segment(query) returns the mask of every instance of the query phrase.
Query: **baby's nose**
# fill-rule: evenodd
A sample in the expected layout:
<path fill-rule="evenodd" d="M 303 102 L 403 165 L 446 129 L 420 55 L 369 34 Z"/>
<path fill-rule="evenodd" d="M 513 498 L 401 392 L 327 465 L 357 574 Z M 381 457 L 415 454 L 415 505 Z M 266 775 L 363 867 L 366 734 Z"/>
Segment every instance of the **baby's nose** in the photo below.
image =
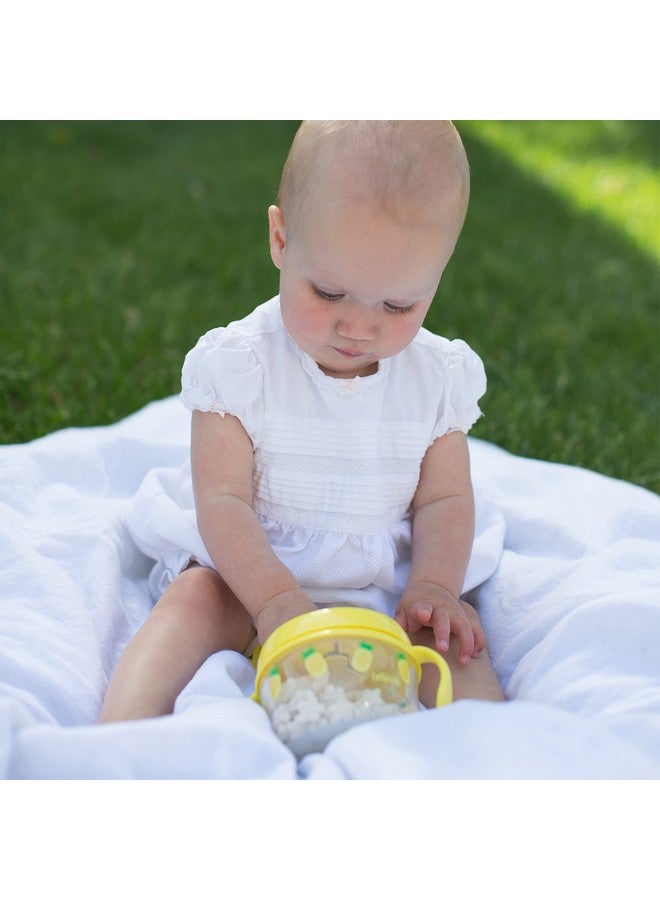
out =
<path fill-rule="evenodd" d="M 349 307 L 344 308 L 336 326 L 338 334 L 345 338 L 357 341 L 371 340 L 374 336 L 375 332 L 375 325 L 371 311 L 361 309 L 357 304 L 353 304 Z"/>

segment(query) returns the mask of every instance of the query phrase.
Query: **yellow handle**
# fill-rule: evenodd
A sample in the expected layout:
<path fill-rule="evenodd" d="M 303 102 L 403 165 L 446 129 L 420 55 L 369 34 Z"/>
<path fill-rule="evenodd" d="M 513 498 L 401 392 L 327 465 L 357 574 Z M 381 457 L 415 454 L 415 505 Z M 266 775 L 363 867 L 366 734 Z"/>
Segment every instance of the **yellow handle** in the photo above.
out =
<path fill-rule="evenodd" d="M 435 664 L 440 673 L 440 681 L 436 696 L 436 708 L 451 703 L 453 695 L 452 690 L 452 681 L 449 667 L 444 658 L 437 652 L 430 648 L 419 645 L 414 645 L 411 650 L 412 655 L 420 664 L 429 663 Z"/>

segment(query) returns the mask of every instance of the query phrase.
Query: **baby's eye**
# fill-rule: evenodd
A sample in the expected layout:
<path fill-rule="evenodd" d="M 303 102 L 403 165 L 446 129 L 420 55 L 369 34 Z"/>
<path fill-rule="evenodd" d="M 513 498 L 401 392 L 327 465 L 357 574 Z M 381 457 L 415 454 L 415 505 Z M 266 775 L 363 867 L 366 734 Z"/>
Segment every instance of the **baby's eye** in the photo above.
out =
<path fill-rule="evenodd" d="M 317 285 L 312 285 L 313 290 L 316 295 L 325 300 L 330 302 L 337 301 L 343 298 L 344 294 L 334 294 L 324 291 L 316 286 Z"/>
<path fill-rule="evenodd" d="M 414 308 L 414 304 L 409 306 L 400 306 L 388 303 L 384 303 L 384 308 L 389 312 L 397 314 L 403 314 L 411 312 Z"/>

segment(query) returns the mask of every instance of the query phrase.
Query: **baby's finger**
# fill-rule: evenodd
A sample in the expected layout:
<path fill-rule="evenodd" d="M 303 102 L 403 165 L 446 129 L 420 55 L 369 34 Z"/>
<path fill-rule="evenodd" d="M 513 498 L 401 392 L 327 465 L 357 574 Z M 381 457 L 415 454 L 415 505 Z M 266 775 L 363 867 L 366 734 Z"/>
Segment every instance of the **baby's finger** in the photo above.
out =
<path fill-rule="evenodd" d="M 459 642 L 459 662 L 464 663 L 468 663 L 473 656 L 475 648 L 475 638 L 472 625 L 465 615 L 461 614 L 456 616 L 452 621 L 452 630 Z"/>
<path fill-rule="evenodd" d="M 451 629 L 450 619 L 448 613 L 440 607 L 436 607 L 433 611 L 429 624 L 433 630 L 436 647 L 439 652 L 443 653 L 447 651 L 449 647 L 449 640 Z"/>
<path fill-rule="evenodd" d="M 402 608 L 398 608 L 395 613 L 394 619 L 407 633 L 408 629 L 408 623 L 406 615 Z"/>
<path fill-rule="evenodd" d="M 464 612 L 472 628 L 474 639 L 474 648 L 472 656 L 476 658 L 487 645 L 486 637 L 477 614 L 473 607 L 463 601 L 460 601 Z"/>
<path fill-rule="evenodd" d="M 471 624 L 474 640 L 473 658 L 477 658 L 481 652 L 486 646 L 486 637 L 480 622 L 476 622 L 472 621 Z"/>
<path fill-rule="evenodd" d="M 410 616 L 418 623 L 422 626 L 427 626 L 430 624 L 434 609 L 431 603 L 426 601 L 416 601 L 410 606 L 408 611 Z"/>
<path fill-rule="evenodd" d="M 414 634 L 422 628 L 429 625 L 433 611 L 432 605 L 425 601 L 416 601 L 406 607 L 405 618 L 407 623 L 404 627 L 409 634 Z"/>

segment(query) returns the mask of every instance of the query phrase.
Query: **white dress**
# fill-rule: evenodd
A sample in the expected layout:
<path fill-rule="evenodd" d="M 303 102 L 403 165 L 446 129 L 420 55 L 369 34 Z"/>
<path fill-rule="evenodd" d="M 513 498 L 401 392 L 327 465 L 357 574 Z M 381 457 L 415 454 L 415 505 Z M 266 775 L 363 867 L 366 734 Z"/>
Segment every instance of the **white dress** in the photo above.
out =
<path fill-rule="evenodd" d="M 456 429 L 466 433 L 481 414 L 478 403 L 487 386 L 482 360 L 461 340 L 449 341 L 422 328 L 411 344 L 397 356 L 381 361 L 376 374 L 350 379 L 330 378 L 287 336 L 280 314 L 279 297 L 274 297 L 240 321 L 207 332 L 184 359 L 181 399 L 187 408 L 238 416 L 254 445 L 254 509 L 274 551 L 317 605 L 358 605 L 393 615 L 408 578 L 411 552 L 410 505 L 418 483 L 421 462 L 429 445 L 438 437 Z M 196 526 L 189 461 L 180 469 L 155 469 L 148 474 L 135 499 L 128 524 L 139 547 L 156 561 L 149 582 L 156 599 L 192 559 L 213 566 Z M 478 508 L 475 546 L 464 585 L 465 592 L 485 580 L 496 568 L 502 547 L 493 537 L 491 516 Z"/>

